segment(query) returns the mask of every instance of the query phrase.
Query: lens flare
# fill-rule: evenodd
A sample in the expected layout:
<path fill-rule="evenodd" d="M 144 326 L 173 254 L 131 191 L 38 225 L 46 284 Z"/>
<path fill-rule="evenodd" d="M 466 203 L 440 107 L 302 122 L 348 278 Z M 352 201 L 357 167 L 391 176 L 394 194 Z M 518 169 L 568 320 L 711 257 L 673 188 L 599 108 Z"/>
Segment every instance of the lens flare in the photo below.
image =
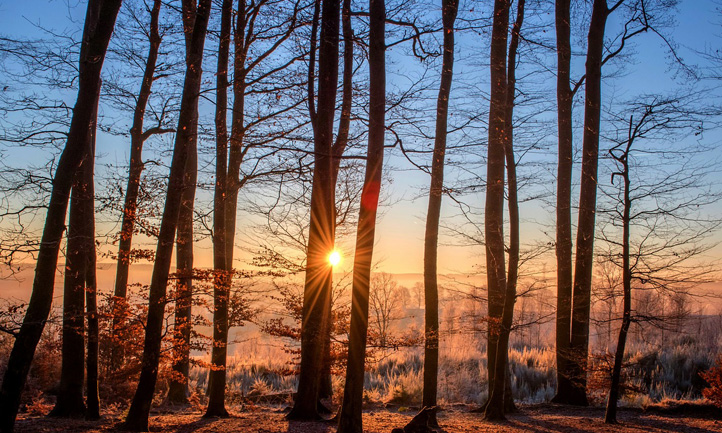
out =
<path fill-rule="evenodd" d="M 333 266 L 337 266 L 341 261 L 341 255 L 338 251 L 334 250 L 329 254 L 328 259 L 329 263 Z"/>

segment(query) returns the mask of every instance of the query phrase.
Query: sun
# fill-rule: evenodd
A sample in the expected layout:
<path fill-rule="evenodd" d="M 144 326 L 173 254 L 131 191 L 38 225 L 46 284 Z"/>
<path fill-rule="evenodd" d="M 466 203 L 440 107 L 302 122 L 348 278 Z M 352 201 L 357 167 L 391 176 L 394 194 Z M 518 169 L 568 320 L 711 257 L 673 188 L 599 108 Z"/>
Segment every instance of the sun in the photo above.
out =
<path fill-rule="evenodd" d="M 333 266 L 337 266 L 341 261 L 341 254 L 336 250 L 334 250 L 329 254 L 328 259 L 329 263 Z"/>

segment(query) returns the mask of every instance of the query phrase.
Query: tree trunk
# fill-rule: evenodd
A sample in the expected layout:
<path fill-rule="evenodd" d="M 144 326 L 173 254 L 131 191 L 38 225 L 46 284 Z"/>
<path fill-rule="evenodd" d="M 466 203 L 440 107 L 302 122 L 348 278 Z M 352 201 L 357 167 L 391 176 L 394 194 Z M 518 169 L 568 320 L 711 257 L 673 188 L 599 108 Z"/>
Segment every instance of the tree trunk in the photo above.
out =
<path fill-rule="evenodd" d="M 86 150 L 88 130 L 92 123 L 94 107 L 97 103 L 100 84 L 100 73 L 121 2 L 117 0 L 90 0 L 87 11 L 79 64 L 78 94 L 65 148 L 58 162 L 35 269 L 32 294 L 27 311 L 11 352 L 0 390 L 0 431 L 7 433 L 12 432 L 20 403 L 20 399 L 35 351 L 51 308 L 59 248 L 65 226 L 66 211 L 75 173 L 81 165 Z"/>
<path fill-rule="evenodd" d="M 125 428 L 136 431 L 148 431 L 148 416 L 157 378 L 164 314 L 166 291 L 174 240 L 180 212 L 188 162 L 191 158 L 194 141 L 192 126 L 198 116 L 197 107 L 202 75 L 202 62 L 206 31 L 211 5 L 211 0 L 200 0 L 197 9 L 190 43 L 188 50 L 188 61 L 171 168 L 164 212 L 162 218 L 155 261 L 149 293 L 148 315 L 141 373 L 137 389 L 125 421 Z"/>
<path fill-rule="evenodd" d="M 173 338 L 173 357 L 172 366 L 173 374 L 170 382 L 168 394 L 168 401 L 176 404 L 187 404 L 189 395 L 188 378 L 190 367 L 190 339 L 192 327 L 193 269 L 193 214 L 197 177 L 197 132 L 198 126 L 197 105 L 196 101 L 195 115 L 188 127 L 189 133 L 190 147 L 185 176 L 184 187 L 181 198 L 181 206 L 178 218 L 176 241 L 176 272 L 178 276 L 176 287 Z M 196 6 L 193 0 L 183 0 L 182 7 L 184 12 L 183 19 L 186 47 L 186 67 L 191 65 L 191 50 L 193 30 L 196 19 Z"/>
<path fill-rule="evenodd" d="M 124 326 L 127 312 L 127 289 L 133 233 L 135 228 L 135 221 L 141 176 L 144 166 L 142 159 L 142 150 L 145 139 L 143 127 L 144 121 L 144 115 L 151 92 L 161 40 L 159 32 L 159 16 L 161 4 L 161 0 L 154 0 L 151 16 L 149 39 L 150 45 L 143 77 L 134 112 L 133 123 L 130 131 L 131 145 L 128 180 L 123 210 L 114 293 L 112 328 L 114 349 L 110 361 L 117 367 L 122 366 L 124 355 L 121 344 L 117 341 L 121 338 L 120 333 Z"/>
<path fill-rule="evenodd" d="M 189 395 L 188 382 L 188 377 L 190 366 L 190 339 L 192 327 L 193 269 L 194 256 L 193 251 L 193 223 L 195 194 L 197 179 L 197 117 L 189 127 L 193 136 L 186 169 L 184 189 L 182 193 L 182 202 L 178 222 L 176 241 L 176 273 L 178 277 L 176 287 L 173 337 L 173 357 L 172 368 L 174 372 L 169 387 L 168 398 L 169 402 L 180 404 L 186 404 Z"/>
<path fill-rule="evenodd" d="M 589 329 L 594 237 L 595 233 L 595 221 L 599 135 L 601 104 L 601 69 L 603 57 L 605 24 L 608 13 L 606 0 L 595 0 L 589 29 L 586 68 L 585 109 L 582 167 L 576 252 L 575 275 L 573 290 L 572 324 L 570 346 L 570 371 L 573 387 L 571 403 L 578 405 L 588 405 L 586 394 L 586 380 L 589 337 Z"/>
<path fill-rule="evenodd" d="M 333 247 L 334 223 L 334 213 L 332 157 L 333 127 L 338 74 L 339 30 L 339 0 L 328 0 L 323 2 L 319 58 L 319 67 L 318 106 L 314 136 L 314 147 L 315 159 L 311 203 L 311 219 L 308 242 L 306 278 L 304 292 L 301 345 L 301 361 L 298 390 L 294 407 L 288 415 L 288 419 L 318 419 L 317 403 L 319 394 L 319 380 L 323 367 L 323 355 L 326 335 L 328 331 L 328 310 L 331 294 L 332 268 L 328 262 L 327 258 Z"/>
<path fill-rule="evenodd" d="M 436 122 L 434 149 L 431 172 L 431 182 L 425 232 L 424 255 L 425 326 L 424 369 L 422 407 L 432 407 L 437 405 L 438 362 L 439 354 L 439 329 L 437 263 L 440 214 L 443 190 L 444 167 L 448 124 L 448 107 L 453 74 L 454 54 L 454 25 L 458 10 L 458 0 L 442 0 L 443 36 L 443 55 L 441 79 L 437 101 Z M 433 412 L 431 422 L 436 425 L 436 412 Z"/>
<path fill-rule="evenodd" d="M 516 77 L 516 62 L 521 29 L 523 24 L 525 0 L 518 0 L 517 15 L 511 34 L 507 66 L 507 87 L 504 143 L 508 185 L 509 237 L 509 259 L 506 284 L 507 288 L 506 296 L 516 298 L 519 269 L 520 241 L 520 224 L 518 198 L 518 186 L 516 170 L 516 162 L 514 152 L 513 115 L 515 103 Z M 512 393 L 510 368 L 506 367 L 505 371 L 504 398 L 505 412 L 512 412 L 516 410 Z M 503 329 L 510 329 L 512 321 L 508 321 Z"/>
<path fill-rule="evenodd" d="M 631 286 L 632 278 L 630 258 L 630 233 L 632 200 L 630 194 L 629 159 L 629 153 L 633 140 L 631 133 L 625 150 L 621 156 L 612 155 L 622 166 L 621 176 L 624 182 L 624 196 L 622 221 L 623 225 L 622 253 L 623 289 L 623 314 L 615 356 L 614 364 L 611 379 L 611 383 L 605 415 L 605 423 L 612 424 L 617 423 L 617 408 L 621 378 L 621 373 L 627 337 L 631 322 Z M 632 122 L 630 118 L 630 132 L 632 129 Z"/>
<path fill-rule="evenodd" d="M 84 183 L 87 189 L 84 198 L 84 205 L 87 218 L 85 226 L 86 233 L 85 237 L 87 252 L 87 262 L 85 276 L 85 289 L 87 318 L 86 399 L 86 409 L 85 418 L 89 420 L 96 420 L 100 418 L 99 397 L 98 385 L 99 325 L 97 306 L 97 274 L 96 270 L 97 258 L 95 236 L 95 220 L 94 165 L 96 150 L 97 104 L 93 116 L 93 125 L 89 131 L 89 138 L 91 157 L 89 166 L 83 169 Z"/>
<path fill-rule="evenodd" d="M 60 387 L 55 406 L 49 416 L 78 418 L 87 414 L 83 395 L 85 356 L 85 305 L 87 276 L 89 271 L 91 248 L 94 253 L 94 190 L 93 185 L 94 155 L 94 142 L 97 113 L 96 105 L 93 118 L 86 137 L 86 151 L 81 165 L 76 173 L 71 193 L 66 250 L 65 275 L 63 299 L 62 352 Z"/>
<path fill-rule="evenodd" d="M 570 32 L 570 0 L 557 0 L 555 8 L 556 21 L 557 59 L 558 151 L 556 226 L 557 293 L 556 323 L 557 394 L 552 401 L 556 403 L 571 404 L 573 400 L 572 384 L 569 369 L 572 296 L 572 230 L 571 205 L 573 148 L 572 141 L 572 113 L 573 93 L 570 87 L 570 67 L 571 55 Z"/>
<path fill-rule="evenodd" d="M 228 308 L 231 278 L 227 255 L 227 233 L 225 220 L 226 216 L 226 198 L 228 151 L 227 110 L 228 71 L 231 30 L 231 19 L 233 8 L 233 0 L 223 0 L 222 7 L 220 36 L 218 54 L 215 124 L 216 130 L 216 182 L 214 196 L 213 246 L 214 268 L 214 293 L 213 338 L 208 390 L 209 402 L 204 417 L 225 417 L 229 415 L 225 407 L 226 366 L 228 331 Z"/>
<path fill-rule="evenodd" d="M 341 22 L 343 32 L 344 48 L 343 60 L 344 64 L 343 74 L 341 111 L 337 136 L 332 149 L 333 160 L 332 165 L 332 183 L 334 190 L 334 246 L 335 244 L 335 230 L 339 223 L 336 213 L 335 194 L 341 161 L 348 142 L 353 92 L 353 30 L 351 24 L 351 17 L 350 0 L 343 0 Z M 320 380 L 319 399 L 332 397 L 333 393 L 331 374 L 331 369 L 333 362 L 331 350 L 332 349 L 331 332 L 333 325 L 332 305 L 328 304 L 328 321 L 329 325 L 324 348 L 324 367 Z M 319 410 L 325 410 L 320 405 Z M 312 93 L 308 99 L 312 100 Z M 313 77 L 311 72 L 308 77 Z"/>
<path fill-rule="evenodd" d="M 385 72 L 385 27 L 386 13 L 384 0 L 369 0 L 369 61 L 370 85 L 368 150 L 367 154 L 364 186 L 362 191 L 353 272 L 351 319 L 349 339 L 349 345 L 344 396 L 339 418 L 338 433 L 362 433 L 362 409 L 369 302 L 369 292 L 378 203 L 382 177 L 385 123 Z"/>
<path fill-rule="evenodd" d="M 504 144 L 506 108 L 506 81 L 507 39 L 509 15 L 509 0 L 495 0 L 490 60 L 491 80 L 487 173 L 485 221 L 486 255 L 489 321 L 488 340 L 488 348 L 494 351 L 488 355 L 489 379 L 489 398 L 484 417 L 489 420 L 504 419 L 504 385 L 508 340 L 508 330 L 503 329 L 508 307 L 503 226 L 505 153 Z"/>

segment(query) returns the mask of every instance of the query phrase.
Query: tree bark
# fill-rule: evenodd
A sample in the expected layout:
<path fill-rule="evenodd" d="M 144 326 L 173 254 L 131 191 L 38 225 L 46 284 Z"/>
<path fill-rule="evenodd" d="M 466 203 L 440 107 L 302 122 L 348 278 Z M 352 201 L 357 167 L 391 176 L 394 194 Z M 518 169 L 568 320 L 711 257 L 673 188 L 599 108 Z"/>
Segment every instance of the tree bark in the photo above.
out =
<path fill-rule="evenodd" d="M 189 395 L 188 380 L 190 365 L 190 339 L 192 327 L 193 269 L 193 214 L 197 177 L 197 131 L 198 125 L 197 106 L 196 102 L 195 116 L 188 126 L 189 133 L 190 147 L 181 199 L 181 206 L 179 214 L 176 238 L 176 273 L 178 277 L 176 286 L 173 337 L 173 357 L 172 366 L 173 374 L 170 382 L 168 394 L 168 401 L 176 404 L 187 404 Z M 196 19 L 196 6 L 193 0 L 183 0 L 182 7 L 184 12 L 183 19 L 186 47 L 186 67 L 190 66 L 191 62 L 190 56 L 193 30 Z"/>
<path fill-rule="evenodd" d="M 576 252 L 573 293 L 570 350 L 570 371 L 572 383 L 571 404 L 588 406 L 586 394 L 586 381 L 589 338 L 589 329 L 594 237 L 595 233 L 595 224 L 599 135 L 601 108 L 601 69 L 603 58 L 605 25 L 608 12 L 606 0 L 595 0 L 588 36 L 588 47 L 586 65 L 585 110 L 582 167 Z"/>
<path fill-rule="evenodd" d="M 513 116 L 515 104 L 516 76 L 516 63 L 521 30 L 524 18 L 525 0 L 519 0 L 517 7 L 517 16 L 512 29 L 507 66 L 507 87 L 504 142 L 508 184 L 509 242 L 508 252 L 509 260 L 507 274 L 507 297 L 513 297 L 515 303 L 519 270 L 520 240 L 520 225 L 518 195 L 518 186 L 516 170 L 516 162 L 514 152 Z M 505 412 L 513 412 L 516 408 L 513 398 L 511 383 L 510 368 L 505 367 L 504 398 Z M 505 330 L 511 328 L 512 322 L 507 318 L 508 322 L 504 324 Z"/>
<path fill-rule="evenodd" d="M 209 402 L 204 417 L 225 417 L 229 415 L 225 407 L 226 364 L 228 332 L 228 307 L 231 278 L 227 254 L 227 244 L 226 214 L 228 146 L 227 111 L 228 71 L 233 0 L 223 0 L 221 11 L 221 24 L 218 54 L 215 124 L 216 130 L 216 182 L 214 196 L 213 247 L 214 269 L 214 293 L 213 338 L 208 390 Z"/>
<path fill-rule="evenodd" d="M 93 116 L 93 125 L 89 131 L 89 137 L 91 157 L 89 166 L 82 169 L 86 189 L 84 204 L 87 220 L 85 226 L 86 233 L 85 237 L 87 252 L 87 264 L 84 276 L 87 318 L 86 393 L 86 409 L 85 418 L 89 420 L 96 420 L 100 418 L 98 383 L 99 367 L 98 357 L 99 353 L 99 323 L 97 307 L 97 257 L 95 237 L 94 166 L 96 143 L 97 115 L 97 104 Z"/>
<path fill-rule="evenodd" d="M 63 299 L 63 311 L 61 376 L 58 397 L 54 408 L 49 416 L 76 418 L 86 416 L 86 407 L 83 395 L 85 356 L 85 317 L 84 313 L 86 293 L 87 277 L 90 271 L 91 253 L 95 251 L 94 238 L 94 189 L 93 184 L 95 131 L 97 119 L 97 101 L 86 139 L 86 151 L 81 165 L 76 173 L 71 193 L 66 250 L 65 275 Z"/>
<path fill-rule="evenodd" d="M 334 203 L 334 246 L 335 244 L 335 229 L 339 224 L 335 203 L 337 182 L 340 170 L 340 166 L 343 155 L 348 143 L 353 92 L 353 30 L 351 24 L 351 17 L 350 0 L 343 0 L 341 22 L 343 32 L 344 48 L 343 61 L 344 67 L 343 72 L 341 113 L 337 135 L 332 150 L 333 159 L 332 164 L 332 179 Z M 333 362 L 331 350 L 332 346 L 331 332 L 333 325 L 332 304 L 328 308 L 328 319 L 329 325 L 324 348 L 324 360 L 323 369 L 320 380 L 319 398 L 329 398 L 333 396 L 331 369 Z M 318 408 L 324 411 L 324 406 Z M 313 99 L 311 93 L 309 99 Z"/>
<path fill-rule="evenodd" d="M 489 400 L 484 413 L 485 419 L 492 420 L 504 419 L 504 382 L 508 342 L 508 330 L 503 329 L 508 307 L 503 226 L 505 153 L 504 145 L 507 85 L 506 63 L 507 57 L 507 39 L 510 4 L 508 0 L 495 0 L 490 61 L 491 81 L 489 123 L 485 217 L 486 256 L 489 324 L 488 337 L 488 348 L 493 348 L 495 353 L 488 355 L 489 381 Z"/>
<path fill-rule="evenodd" d="M 73 182 L 73 175 L 81 165 L 86 150 L 88 130 L 91 124 L 100 86 L 100 73 L 121 2 L 117 0 L 90 0 L 87 10 L 79 63 L 79 89 L 66 144 L 57 166 L 37 260 L 32 294 L 24 320 L 14 343 L 0 390 L 0 430 L 4 433 L 12 432 L 20 403 L 20 399 L 35 351 L 51 308 L 59 248 L 65 227 L 65 220 L 69 197 Z"/>
<path fill-rule="evenodd" d="M 442 0 L 443 42 L 443 54 L 441 78 L 437 102 L 435 135 L 431 174 L 431 182 L 425 232 L 424 257 L 425 329 L 424 365 L 422 407 L 432 407 L 437 405 L 439 341 L 438 282 L 437 268 L 439 225 L 443 189 L 444 169 L 448 124 L 448 106 L 453 75 L 454 53 L 454 26 L 458 10 L 459 0 Z M 431 422 L 436 425 L 436 412 L 433 412 Z"/>
<path fill-rule="evenodd" d="M 385 123 L 385 104 L 386 100 L 385 87 L 385 27 L 386 13 L 384 0 L 369 0 L 369 59 L 370 87 L 368 148 L 364 186 L 362 191 L 353 272 L 351 320 L 344 396 L 339 418 L 338 433 L 362 433 L 362 409 L 369 302 L 369 290 L 378 204 L 382 177 Z"/>
<path fill-rule="evenodd" d="M 134 112 L 133 123 L 130 131 L 131 141 L 131 146 L 128 178 L 122 218 L 113 302 L 113 316 L 111 328 L 114 340 L 121 339 L 120 333 L 125 324 L 127 312 L 127 290 L 132 242 L 135 226 L 137 203 L 142 172 L 144 167 L 142 159 L 142 150 L 145 139 L 144 134 L 144 115 L 152 89 L 161 39 L 159 32 L 159 19 L 161 0 L 154 0 L 151 16 L 149 39 L 150 46 L 145 66 L 143 77 Z M 114 352 L 111 357 L 113 364 L 117 367 L 122 365 L 124 356 L 122 345 L 114 343 Z"/>
<path fill-rule="evenodd" d="M 571 201 L 573 150 L 572 114 L 573 92 L 570 86 L 570 67 L 571 55 L 570 32 L 570 0 L 557 0 L 555 5 L 557 52 L 558 158 L 557 183 L 556 231 L 557 287 L 556 328 L 557 393 L 552 402 L 556 403 L 571 404 L 573 400 L 572 383 L 569 368 L 572 296 L 572 234 Z"/>
<path fill-rule="evenodd" d="M 314 133 L 314 149 L 315 159 L 311 203 L 311 221 L 309 231 L 306 274 L 304 292 L 301 345 L 301 361 L 298 390 L 294 406 L 287 418 L 307 420 L 318 419 L 317 403 L 319 394 L 319 380 L 323 367 L 323 358 L 325 338 L 328 331 L 328 307 L 330 303 L 332 275 L 332 268 L 328 262 L 327 258 L 333 247 L 334 229 L 334 214 L 332 158 L 333 126 L 338 75 L 339 31 L 340 0 L 328 0 L 323 2 L 319 56 L 318 109 L 316 115 L 316 125 Z"/>
<path fill-rule="evenodd" d="M 188 51 L 188 61 L 177 130 L 164 211 L 162 219 L 149 295 L 148 315 L 141 373 L 137 389 L 129 410 L 124 427 L 134 431 L 148 431 L 148 416 L 157 378 L 164 315 L 165 299 L 174 240 L 179 219 L 188 162 L 190 158 L 194 142 L 192 125 L 197 117 L 197 107 L 202 75 L 202 61 L 207 25 L 211 7 L 211 0 L 200 0 L 197 9 Z"/>

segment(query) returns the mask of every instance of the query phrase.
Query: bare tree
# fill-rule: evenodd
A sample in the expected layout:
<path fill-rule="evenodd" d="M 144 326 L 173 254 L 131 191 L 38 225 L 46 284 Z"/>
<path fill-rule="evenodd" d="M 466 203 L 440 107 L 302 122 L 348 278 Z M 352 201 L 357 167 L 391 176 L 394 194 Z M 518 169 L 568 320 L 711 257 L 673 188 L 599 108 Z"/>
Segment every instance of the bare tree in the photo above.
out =
<path fill-rule="evenodd" d="M 314 129 L 314 170 L 312 188 L 310 228 L 309 228 L 303 308 L 301 361 L 298 390 L 293 409 L 288 415 L 289 419 L 313 420 L 319 417 L 317 407 L 320 385 L 319 380 L 323 367 L 323 349 L 327 332 L 331 289 L 332 267 L 328 262 L 328 256 L 333 248 L 334 223 L 332 154 L 334 117 L 338 76 L 340 0 L 326 0 L 322 5 L 321 32 L 319 54 L 319 72 L 318 105 Z"/>
<path fill-rule="evenodd" d="M 157 378 L 168 278 L 174 240 L 178 224 L 187 167 L 192 151 L 194 140 L 191 126 L 198 115 L 197 107 L 202 75 L 201 67 L 207 27 L 211 6 L 211 0 L 200 0 L 197 7 L 191 40 L 188 50 L 188 62 L 174 149 L 164 210 L 149 293 L 149 305 L 141 373 L 137 389 L 124 424 L 125 428 L 135 431 L 147 431 L 149 413 Z"/>
<path fill-rule="evenodd" d="M 621 178 L 618 189 L 607 194 L 613 201 L 614 208 L 602 214 L 610 220 L 608 225 L 603 227 L 601 237 L 610 247 L 606 257 L 622 270 L 622 315 L 611 378 L 611 382 L 605 417 L 605 423 L 615 423 L 627 337 L 632 322 L 645 320 L 641 311 L 633 312 L 632 297 L 633 283 L 639 288 L 654 289 L 671 294 L 673 298 L 682 298 L 692 287 L 711 280 L 711 268 L 700 260 L 700 256 L 714 245 L 704 240 L 720 226 L 720 218 L 711 218 L 703 213 L 707 206 L 719 200 L 719 194 L 714 194 L 703 183 L 711 166 L 694 162 L 696 149 L 689 148 L 677 150 L 671 144 L 666 150 L 644 145 L 646 141 L 670 141 L 701 129 L 701 116 L 689 103 L 690 95 L 684 98 L 667 98 L 649 97 L 634 105 L 630 113 L 626 134 L 614 139 L 615 145 L 608 151 L 616 166 L 611 175 L 612 183 Z M 652 165 L 666 167 L 659 170 L 648 170 Z M 664 317 L 657 317 L 660 322 L 666 321 Z"/>
<path fill-rule="evenodd" d="M 386 51 L 385 32 L 386 8 L 384 0 L 369 0 L 369 77 L 370 85 L 368 150 L 366 161 L 366 170 L 360 206 L 354 261 L 352 293 L 351 322 L 349 336 L 349 348 L 343 401 L 339 418 L 338 432 L 362 433 L 362 406 L 368 324 L 369 294 L 377 212 L 382 177 L 385 125 L 386 91 L 386 68 L 385 59 Z"/>
<path fill-rule="evenodd" d="M 444 166 L 448 128 L 448 108 L 453 74 L 454 52 L 454 27 L 459 5 L 458 0 L 443 0 L 442 5 L 443 37 L 443 57 L 440 86 L 437 101 L 436 126 L 434 142 L 434 151 L 431 172 L 431 179 L 424 245 L 424 294 L 425 316 L 424 385 L 422 406 L 432 407 L 437 405 L 438 361 L 439 351 L 438 284 L 437 265 L 439 225 L 443 187 Z M 435 422 L 435 411 L 430 415 Z"/>
<path fill-rule="evenodd" d="M 55 273 L 60 243 L 65 227 L 65 219 L 69 197 L 75 174 L 87 152 L 89 126 L 93 123 L 93 113 L 97 104 L 100 86 L 100 75 L 103 63 L 120 5 L 120 1 L 104 0 L 91 0 L 87 10 L 79 63 L 78 95 L 65 147 L 59 161 L 53 181 L 53 187 L 38 255 L 31 299 L 21 328 L 16 337 L 0 391 L 0 429 L 5 432 L 13 431 L 14 422 L 19 408 L 20 399 L 35 351 L 51 307 Z"/>
<path fill-rule="evenodd" d="M 119 329 L 123 327 L 125 305 L 131 256 L 132 240 L 135 227 L 136 213 L 142 173 L 144 166 L 142 153 L 144 142 L 155 133 L 166 132 L 162 127 L 156 126 L 146 129 L 144 125 L 146 111 L 152 90 L 152 86 L 156 78 L 156 69 L 160 46 L 162 39 L 159 26 L 159 18 L 161 6 L 161 0 L 154 0 L 153 6 L 150 10 L 150 26 L 148 34 L 149 48 L 145 64 L 141 85 L 136 102 L 133 117 L 133 123 L 130 131 L 131 141 L 130 158 L 127 183 L 123 208 L 114 293 L 113 331 L 116 336 Z M 116 352 L 113 357 L 118 363 L 122 363 L 123 353 Z"/>

